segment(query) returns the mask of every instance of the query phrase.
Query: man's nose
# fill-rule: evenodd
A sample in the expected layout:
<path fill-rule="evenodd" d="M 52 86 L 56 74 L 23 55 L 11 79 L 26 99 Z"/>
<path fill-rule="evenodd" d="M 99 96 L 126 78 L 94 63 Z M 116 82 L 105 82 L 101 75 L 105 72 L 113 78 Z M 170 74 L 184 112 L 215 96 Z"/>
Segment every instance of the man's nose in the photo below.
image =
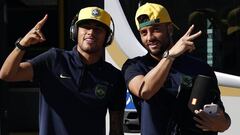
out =
<path fill-rule="evenodd" d="M 89 28 L 87 32 L 87 34 L 93 34 L 94 32 L 94 28 Z"/>
<path fill-rule="evenodd" d="M 154 37 L 152 33 L 153 32 L 148 31 L 146 37 L 147 41 L 151 41 Z"/>

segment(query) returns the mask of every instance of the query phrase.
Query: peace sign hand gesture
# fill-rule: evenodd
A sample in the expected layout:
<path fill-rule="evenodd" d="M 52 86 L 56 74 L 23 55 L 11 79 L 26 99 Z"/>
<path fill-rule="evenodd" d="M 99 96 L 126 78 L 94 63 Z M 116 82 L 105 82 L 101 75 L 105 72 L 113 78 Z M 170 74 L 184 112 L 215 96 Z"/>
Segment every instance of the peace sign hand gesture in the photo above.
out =
<path fill-rule="evenodd" d="M 193 40 L 200 36 L 202 32 L 200 31 L 196 33 L 192 34 L 191 34 L 193 30 L 194 26 L 193 24 L 188 30 L 177 42 L 169 51 L 169 55 L 174 56 L 172 57 L 177 57 L 181 55 L 186 52 L 192 52 L 195 48 L 195 46 Z"/>
<path fill-rule="evenodd" d="M 45 37 L 41 31 L 42 28 L 46 21 L 47 21 L 48 15 L 46 14 L 43 19 L 38 22 L 28 33 L 24 36 L 20 42 L 21 45 L 27 47 L 31 45 L 32 45 L 43 42 L 46 40 Z"/>

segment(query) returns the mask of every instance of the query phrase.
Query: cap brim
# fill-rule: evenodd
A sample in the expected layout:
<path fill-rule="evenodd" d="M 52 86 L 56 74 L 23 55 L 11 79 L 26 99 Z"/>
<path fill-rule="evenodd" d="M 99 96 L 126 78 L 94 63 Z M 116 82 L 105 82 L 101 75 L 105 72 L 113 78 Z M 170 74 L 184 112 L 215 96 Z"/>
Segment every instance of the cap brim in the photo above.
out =
<path fill-rule="evenodd" d="M 98 23 L 99 26 L 102 27 L 108 31 L 106 32 L 111 32 L 111 29 L 105 24 L 97 20 L 93 19 L 82 19 L 84 20 L 80 20 L 75 23 L 77 26 L 80 26 L 84 24 L 89 24 L 90 22 L 94 22 Z"/>

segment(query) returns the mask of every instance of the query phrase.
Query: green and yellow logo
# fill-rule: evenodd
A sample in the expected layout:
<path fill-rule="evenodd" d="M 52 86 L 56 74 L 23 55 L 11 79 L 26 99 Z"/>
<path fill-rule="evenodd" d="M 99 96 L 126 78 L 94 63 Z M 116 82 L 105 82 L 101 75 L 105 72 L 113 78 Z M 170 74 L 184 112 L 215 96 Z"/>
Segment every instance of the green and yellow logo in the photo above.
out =
<path fill-rule="evenodd" d="M 95 94 L 97 98 L 102 99 L 106 96 L 107 88 L 106 86 L 99 84 L 97 84 L 95 88 Z"/>

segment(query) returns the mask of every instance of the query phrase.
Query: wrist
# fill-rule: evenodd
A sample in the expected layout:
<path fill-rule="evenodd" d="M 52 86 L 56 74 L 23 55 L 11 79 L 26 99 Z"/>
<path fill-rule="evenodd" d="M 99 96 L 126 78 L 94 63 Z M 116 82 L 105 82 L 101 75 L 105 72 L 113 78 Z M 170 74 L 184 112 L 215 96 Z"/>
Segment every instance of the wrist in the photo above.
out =
<path fill-rule="evenodd" d="M 174 56 L 170 54 L 169 50 L 167 50 L 163 53 L 162 58 L 170 59 L 168 60 L 174 61 L 175 59 L 175 57 Z"/>
<path fill-rule="evenodd" d="M 231 124 L 231 119 L 229 115 L 225 112 L 224 113 L 225 123 L 224 121 L 225 125 L 220 132 L 223 132 L 229 128 Z"/>
<path fill-rule="evenodd" d="M 17 48 L 22 51 L 26 51 L 29 47 L 21 45 L 20 42 L 22 40 L 21 36 L 20 39 L 19 37 L 15 43 L 16 48 Z"/>

